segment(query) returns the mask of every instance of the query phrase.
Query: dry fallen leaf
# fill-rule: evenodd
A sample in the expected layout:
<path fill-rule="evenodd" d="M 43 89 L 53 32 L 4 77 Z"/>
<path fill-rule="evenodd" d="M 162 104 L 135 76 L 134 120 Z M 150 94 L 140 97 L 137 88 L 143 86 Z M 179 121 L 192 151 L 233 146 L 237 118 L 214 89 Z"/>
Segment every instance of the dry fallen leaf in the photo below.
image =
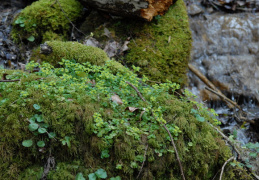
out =
<path fill-rule="evenodd" d="M 145 107 L 143 111 L 142 110 L 139 118 L 140 122 L 142 119 L 142 117 L 145 112 Z"/>
<path fill-rule="evenodd" d="M 133 112 L 139 109 L 139 108 L 132 107 L 128 107 L 124 110 L 130 110 L 128 111 Z"/>
<path fill-rule="evenodd" d="M 117 95 L 116 94 L 112 96 L 111 99 L 114 103 L 115 102 L 120 105 L 124 103 L 122 102 L 121 98 Z"/>

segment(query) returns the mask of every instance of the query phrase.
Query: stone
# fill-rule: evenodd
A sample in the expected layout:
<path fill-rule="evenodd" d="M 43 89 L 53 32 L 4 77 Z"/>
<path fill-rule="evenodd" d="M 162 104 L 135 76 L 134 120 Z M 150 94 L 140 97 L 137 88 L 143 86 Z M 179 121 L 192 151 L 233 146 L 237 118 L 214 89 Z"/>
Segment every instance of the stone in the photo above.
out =
<path fill-rule="evenodd" d="M 195 4 L 190 4 L 192 5 L 188 6 L 187 10 L 189 15 L 194 16 L 200 14 L 204 12 L 202 8 L 199 6 Z"/>

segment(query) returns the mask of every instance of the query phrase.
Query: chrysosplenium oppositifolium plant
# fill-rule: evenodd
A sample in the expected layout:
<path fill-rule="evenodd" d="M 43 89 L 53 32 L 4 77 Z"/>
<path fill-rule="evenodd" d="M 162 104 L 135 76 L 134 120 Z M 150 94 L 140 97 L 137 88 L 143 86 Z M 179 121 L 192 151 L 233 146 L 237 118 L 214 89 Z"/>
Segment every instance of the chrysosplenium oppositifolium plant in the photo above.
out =
<path fill-rule="evenodd" d="M 224 143 L 216 143 L 214 138 L 218 138 L 216 142 L 222 142 L 208 124 L 200 122 L 203 116 L 205 120 L 213 121 L 212 114 L 201 106 L 184 98 L 180 100 L 171 94 L 180 86 L 170 82 L 153 85 L 147 85 L 148 78 L 138 78 L 136 74 L 115 61 L 109 60 L 102 67 L 85 63 L 79 64 L 72 60 L 63 59 L 58 69 L 47 63 L 40 64 L 31 62 L 25 67 L 32 73 L 17 71 L 3 70 L 0 75 L 7 74 L 6 79 L 20 79 L 19 82 L 0 83 L 0 120 L 1 124 L 0 128 L 1 142 L 10 153 L 2 157 L 5 164 L 0 163 L 0 173 L 1 177 L 15 176 L 15 172 L 5 171 L 15 162 L 19 173 L 24 178 L 23 170 L 32 165 L 41 164 L 43 158 L 47 156 L 50 151 L 57 161 L 63 162 L 72 161 L 79 158 L 80 165 L 86 169 L 74 170 L 73 179 L 79 171 L 86 177 L 93 172 L 101 168 L 106 170 L 110 177 L 120 176 L 121 178 L 134 177 L 135 172 L 139 171 L 143 161 L 147 161 L 152 166 L 144 166 L 150 177 L 160 177 L 171 178 L 170 173 L 176 176 L 179 171 L 172 168 L 167 169 L 163 166 L 178 167 L 169 135 L 162 126 L 165 124 L 175 140 L 183 162 L 192 161 L 193 165 L 184 162 L 184 168 L 189 169 L 189 176 L 202 176 L 200 168 L 212 171 L 210 163 L 219 163 L 215 159 L 215 152 L 220 150 L 218 158 L 224 162 L 229 156 L 230 151 L 226 148 Z M 52 177 L 58 177 L 65 173 L 55 171 L 48 173 Z M 142 94 L 146 101 L 142 100 L 134 89 L 128 83 L 132 84 Z M 40 72 L 33 72 L 34 67 L 40 67 Z M 138 67 L 133 67 L 134 71 L 139 71 Z M 201 153 L 197 156 L 197 147 Z M 87 168 L 86 164 L 91 164 L 91 168 Z M 62 171 L 68 167 L 58 169 Z M 156 163 L 161 160 L 165 163 Z M 9 131 L 11 126 L 14 131 Z M 21 149 L 20 153 L 15 153 Z"/>

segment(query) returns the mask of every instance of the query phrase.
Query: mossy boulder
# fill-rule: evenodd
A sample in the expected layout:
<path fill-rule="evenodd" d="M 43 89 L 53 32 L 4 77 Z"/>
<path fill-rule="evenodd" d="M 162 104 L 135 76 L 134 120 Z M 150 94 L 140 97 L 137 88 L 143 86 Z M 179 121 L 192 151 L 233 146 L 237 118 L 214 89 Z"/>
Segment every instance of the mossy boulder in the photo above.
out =
<path fill-rule="evenodd" d="M 98 48 L 84 45 L 80 43 L 76 42 L 72 42 L 52 41 L 48 41 L 43 44 L 47 46 L 51 49 L 51 53 L 46 55 L 45 54 L 41 54 L 41 52 L 40 48 L 35 49 L 32 54 L 31 60 L 36 61 L 47 62 L 53 65 L 53 66 L 57 66 L 59 63 L 61 59 L 66 59 L 75 60 L 79 63 L 83 63 L 88 62 L 94 65 L 104 65 L 107 60 L 109 59 L 105 52 L 102 50 Z"/>
<path fill-rule="evenodd" d="M 95 14 L 89 16 L 82 26 L 81 30 L 87 33 L 93 32 L 93 37 L 95 38 L 105 45 L 107 41 L 111 39 L 119 42 L 128 40 L 130 37 L 129 49 L 125 56 L 118 59 L 124 59 L 120 62 L 126 63 L 130 67 L 134 65 L 141 68 L 139 74 L 148 76 L 153 81 L 165 82 L 168 80 L 182 84 L 186 83 L 186 74 L 188 67 L 187 67 L 190 56 L 191 45 L 192 39 L 185 5 L 183 0 L 178 0 L 175 4 L 171 6 L 167 13 L 163 16 L 156 16 L 152 22 L 143 22 L 129 19 L 111 20 L 107 23 L 101 25 L 97 22 L 98 26 L 93 23 L 93 19 L 105 19 L 103 18 L 97 18 Z M 107 36 L 107 28 L 110 32 L 109 39 Z"/>
<path fill-rule="evenodd" d="M 161 125 L 165 123 L 174 138 L 182 163 L 185 174 L 187 179 L 211 179 L 231 155 L 231 151 L 217 133 L 209 124 L 214 122 L 213 117 L 207 110 L 199 105 L 184 98 L 180 100 L 172 94 L 177 85 L 171 83 L 149 86 L 144 83 L 149 79 L 139 79 L 136 74 L 114 61 L 108 60 L 101 66 L 92 65 L 88 62 L 81 64 L 68 60 L 63 60 L 59 69 L 47 63 L 38 64 L 32 61 L 26 68 L 32 72 L 34 66 L 39 66 L 41 71 L 32 73 L 9 70 L 0 70 L 0 77 L 4 75 L 6 79 L 21 79 L 17 82 L 0 82 L 0 157 L 0 177 L 4 179 L 39 179 L 50 157 L 54 158 L 56 165 L 54 169 L 49 169 L 48 179 L 75 179 L 76 174 L 81 173 L 85 177 L 101 168 L 107 172 L 109 178 L 119 176 L 123 179 L 136 179 L 145 158 L 145 162 L 139 179 L 181 179 L 179 167 L 169 135 Z M 229 166 L 224 175 L 227 179 L 240 179 L 240 177 L 233 177 L 233 169 Z M 146 101 L 142 101 L 134 90 L 127 82 L 135 86 L 142 94 Z M 207 122 L 198 122 L 197 115 L 193 111 L 205 118 Z M 129 107 L 135 107 L 134 111 Z"/>
<path fill-rule="evenodd" d="M 61 0 L 57 1 L 49 0 L 40 0 L 33 3 L 29 6 L 22 10 L 14 20 L 13 24 L 13 28 L 11 34 L 11 36 L 15 42 L 19 43 L 21 40 L 25 42 L 31 41 L 40 42 L 50 40 L 62 40 L 66 39 L 71 28 L 71 25 L 68 19 L 73 22 L 77 20 L 82 14 L 83 8 L 79 2 L 75 0 Z"/>

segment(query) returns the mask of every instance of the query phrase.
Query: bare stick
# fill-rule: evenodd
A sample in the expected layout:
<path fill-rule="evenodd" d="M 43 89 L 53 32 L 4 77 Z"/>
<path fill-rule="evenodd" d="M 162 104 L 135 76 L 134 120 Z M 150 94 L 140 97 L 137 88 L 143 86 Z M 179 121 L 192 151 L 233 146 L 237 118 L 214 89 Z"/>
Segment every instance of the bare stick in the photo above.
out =
<path fill-rule="evenodd" d="M 227 99 L 222 92 L 217 89 L 214 85 L 214 84 L 209 81 L 201 72 L 192 65 L 190 64 L 188 64 L 189 69 L 201 80 L 209 87 L 215 91 L 219 93 L 217 94 L 219 94 L 223 95 L 219 97 L 223 97 L 222 96 L 224 97 L 223 100 L 227 104 L 229 108 L 233 108 L 233 106 L 229 104 L 226 100 Z"/>
<path fill-rule="evenodd" d="M 142 164 L 141 168 L 137 177 L 137 179 L 138 179 L 143 169 L 146 158 L 147 148 L 148 150 L 148 143 L 145 148 L 144 158 Z"/>
<path fill-rule="evenodd" d="M 176 155 L 180 168 L 181 172 L 182 179 L 185 180 L 185 178 L 183 170 L 179 156 L 178 152 L 175 145 L 174 141 L 170 132 L 166 126 L 165 123 L 163 126 L 168 133 L 170 137 L 172 145 L 173 145 Z"/>
<path fill-rule="evenodd" d="M 240 153 L 239 151 L 234 144 L 234 143 L 231 142 L 229 138 L 225 135 L 218 129 L 215 127 L 210 123 L 209 124 L 224 138 L 230 145 L 231 145 L 238 155 L 238 159 L 239 159 Z"/>
<path fill-rule="evenodd" d="M 229 158 L 224 164 L 223 163 L 222 170 L 221 171 L 219 180 L 223 179 L 222 178 L 223 172 L 226 165 L 226 164 L 232 160 L 234 160 L 234 157 Z"/>
<path fill-rule="evenodd" d="M 15 79 L 17 80 L 0 80 L 0 82 L 13 82 L 20 81 L 20 79 Z"/>
<path fill-rule="evenodd" d="M 144 101 L 146 101 L 142 95 L 139 91 L 134 85 L 127 81 L 125 82 L 130 85 L 137 93 L 140 98 Z"/>
<path fill-rule="evenodd" d="M 217 92 L 214 90 L 208 87 L 205 87 L 205 89 L 217 95 L 223 99 L 225 101 L 229 102 L 230 103 L 242 111 L 243 111 L 239 105 L 235 102 L 234 102 L 228 98 L 224 95 L 218 92 Z"/>
<path fill-rule="evenodd" d="M 180 168 L 182 179 L 185 180 L 185 178 L 183 170 L 179 156 L 177 149 L 175 145 L 174 141 L 170 132 L 164 123 L 163 126 L 169 135 L 171 140 L 172 145 L 173 145 L 176 155 Z M 137 93 L 140 98 L 144 101 L 146 101 L 142 95 L 136 87 L 127 81 L 125 82 L 130 85 Z M 152 113 L 153 115 L 153 111 L 151 111 Z"/>

